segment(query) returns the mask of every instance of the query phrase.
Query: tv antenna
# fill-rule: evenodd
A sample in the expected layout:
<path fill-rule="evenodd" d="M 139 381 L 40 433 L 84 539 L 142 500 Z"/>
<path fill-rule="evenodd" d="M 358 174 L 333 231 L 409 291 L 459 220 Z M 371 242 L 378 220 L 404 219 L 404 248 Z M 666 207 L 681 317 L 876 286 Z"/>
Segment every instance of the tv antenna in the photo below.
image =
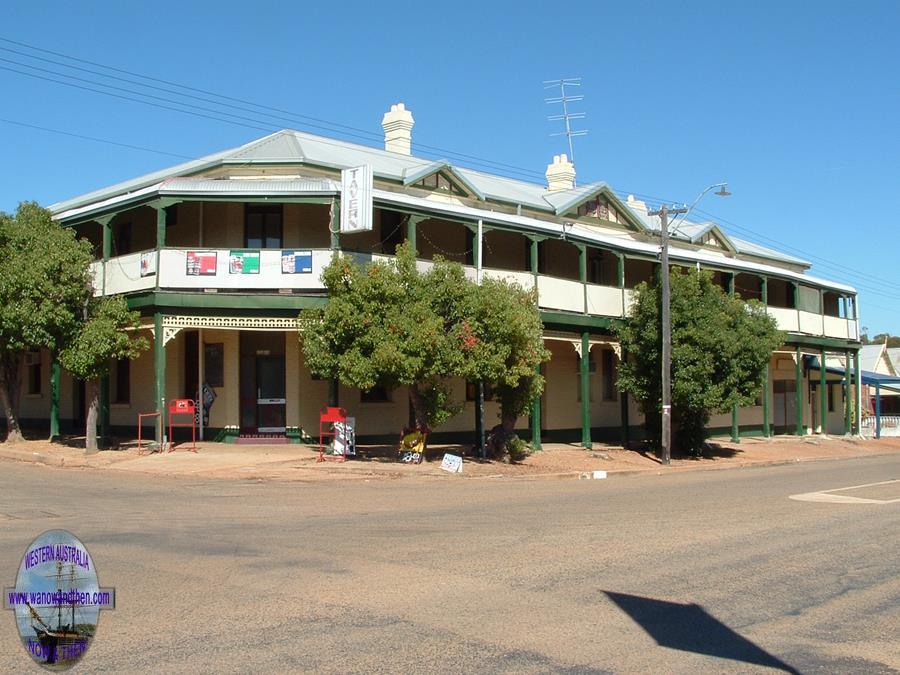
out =
<path fill-rule="evenodd" d="M 560 92 L 559 96 L 545 98 L 545 104 L 562 104 L 563 114 L 547 116 L 547 121 L 565 121 L 565 131 L 549 134 L 553 136 L 566 136 L 568 140 L 570 162 L 575 163 L 575 157 L 572 137 L 586 135 L 588 130 L 573 130 L 571 120 L 583 119 L 587 116 L 585 112 L 569 112 L 569 103 L 578 102 L 584 99 L 584 95 L 569 95 L 565 92 L 567 87 L 580 87 L 582 77 L 543 81 L 544 90 L 558 88 Z"/>

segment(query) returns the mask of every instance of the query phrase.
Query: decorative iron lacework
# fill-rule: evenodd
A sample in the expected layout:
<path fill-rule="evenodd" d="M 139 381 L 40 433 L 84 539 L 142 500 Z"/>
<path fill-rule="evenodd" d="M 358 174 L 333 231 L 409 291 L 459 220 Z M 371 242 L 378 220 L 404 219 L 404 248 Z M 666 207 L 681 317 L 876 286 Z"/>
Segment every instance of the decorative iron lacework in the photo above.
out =
<path fill-rule="evenodd" d="M 298 323 L 296 318 L 271 317 L 233 317 L 168 315 L 162 317 L 163 333 L 163 343 L 165 344 L 176 337 L 181 330 L 194 328 L 250 330 L 263 331 L 275 331 L 298 330 Z M 153 325 L 144 326 L 153 334 L 154 330 Z"/>
<path fill-rule="evenodd" d="M 551 331 L 545 331 L 543 335 L 544 341 L 548 340 L 566 342 L 571 344 L 575 350 L 580 359 L 582 355 L 582 345 L 581 338 L 569 334 Z M 617 357 L 621 360 L 621 344 L 612 337 L 593 336 L 589 338 L 589 348 L 593 348 L 596 345 L 604 345 L 612 348 Z"/>

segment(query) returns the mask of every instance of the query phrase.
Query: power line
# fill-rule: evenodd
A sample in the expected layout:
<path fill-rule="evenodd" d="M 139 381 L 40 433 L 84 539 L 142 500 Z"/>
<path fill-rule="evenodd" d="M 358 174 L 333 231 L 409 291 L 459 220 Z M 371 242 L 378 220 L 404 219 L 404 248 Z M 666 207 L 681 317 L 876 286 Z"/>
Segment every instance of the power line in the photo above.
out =
<path fill-rule="evenodd" d="M 65 131 L 4 118 L 0 118 L 0 122 L 57 134 L 100 143 L 169 156 L 182 159 L 193 159 L 192 157 L 175 153 L 109 140 Z"/>
<path fill-rule="evenodd" d="M 269 122 L 220 110 L 211 109 L 153 95 L 31 65 L 8 59 L 0 59 L 13 64 L 54 75 L 163 102 L 156 103 L 79 85 L 2 66 L 0 68 L 11 72 L 125 100 L 198 117 L 268 132 L 276 129 Z M 286 121 L 301 119 L 328 125 L 321 128 L 306 121 L 302 124 L 334 132 L 334 128 L 346 129 L 369 138 L 379 138 L 377 134 L 366 130 L 278 108 L 272 107 L 159 78 L 134 72 L 28 44 L 0 36 L 1 41 L 115 72 L 247 105 L 258 109 L 263 116 Z M 738 225 L 727 220 L 707 213 L 712 218 L 718 222 L 722 222 L 754 238 L 770 241 L 775 245 L 819 261 L 820 265 L 860 279 L 866 279 L 876 283 L 895 287 L 894 283 L 853 269 L 819 256 L 808 255 L 807 252 Z M 150 88 L 177 96 L 183 96 L 224 108 L 253 112 L 250 108 L 225 103 L 152 85 L 33 55 L 17 50 L 1 47 L 4 51 L 111 79 L 122 81 L 141 87 Z M 537 171 L 423 144 L 416 143 L 415 147 L 432 149 L 444 153 L 473 160 L 490 167 L 504 167 L 516 173 L 529 176 L 543 176 Z M 184 156 L 148 148 L 88 137 L 83 137 L 88 140 L 179 157 Z M 37 129 L 79 137 L 81 135 L 30 125 Z M 890 297 L 894 297 L 880 289 L 870 288 L 871 292 Z M 281 117 L 262 111 L 268 111 L 288 114 L 290 118 Z M 657 199 L 651 196 L 633 192 L 638 196 Z M 10 120 L 9 123 L 27 125 Z M 235 119 L 225 119 L 217 116 L 225 116 Z"/>
<path fill-rule="evenodd" d="M 253 102 L 130 71 L 50 50 L 0 36 L 1 41 L 105 69 L 207 95 L 252 106 L 263 111 L 267 110 L 290 115 L 290 119 L 262 112 L 265 116 L 286 121 L 296 122 L 301 119 L 328 125 L 324 127 L 304 121 L 300 124 L 310 127 L 322 129 L 335 133 L 335 129 L 344 129 L 355 132 L 354 134 L 341 133 L 350 136 L 375 140 L 381 140 L 381 136 L 377 133 L 351 126 Z M 485 166 L 502 167 L 516 173 L 543 178 L 542 174 L 537 171 L 443 148 L 415 142 L 414 147 L 429 150 L 429 154 L 447 154 L 473 161 Z M 179 96 L 187 96 L 220 106 L 254 112 L 245 108 L 177 92 L 167 89 L 130 80 L 32 55 L 19 51 L 0 47 L 2 49 L 31 58 L 49 62 L 97 75 L 167 92 Z"/>

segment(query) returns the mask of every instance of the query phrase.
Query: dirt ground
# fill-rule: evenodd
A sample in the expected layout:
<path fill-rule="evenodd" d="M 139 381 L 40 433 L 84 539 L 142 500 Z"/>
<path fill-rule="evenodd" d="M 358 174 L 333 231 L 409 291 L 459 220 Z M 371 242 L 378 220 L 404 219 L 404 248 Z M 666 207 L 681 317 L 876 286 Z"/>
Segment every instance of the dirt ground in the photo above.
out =
<path fill-rule="evenodd" d="M 316 448 L 303 445 L 230 445 L 215 443 L 198 443 L 196 453 L 187 450 L 189 444 L 180 444 L 174 453 L 139 453 L 135 442 L 124 442 L 115 449 L 85 456 L 82 438 L 71 437 L 58 444 L 34 439 L 16 444 L 0 443 L 0 459 L 36 462 L 64 468 L 100 469 L 198 477 L 315 481 L 319 480 L 425 478 L 437 479 L 482 478 L 588 478 L 596 471 L 606 471 L 609 476 L 643 472 L 669 473 L 690 470 L 735 468 L 766 464 L 857 457 L 900 452 L 900 438 L 867 439 L 836 437 L 825 438 L 784 436 L 770 439 L 743 439 L 739 444 L 714 439 L 712 453 L 701 459 L 674 457 L 670 467 L 662 466 L 656 456 L 643 451 L 598 444 L 588 451 L 575 444 L 545 444 L 544 449 L 515 464 L 479 460 L 469 456 L 471 448 L 457 445 L 437 445 L 429 447 L 425 463 L 415 465 L 398 462 L 396 448 L 385 446 L 360 446 L 358 457 L 343 463 L 332 461 L 319 463 Z M 444 453 L 465 454 L 462 475 L 451 475 L 439 468 Z"/>

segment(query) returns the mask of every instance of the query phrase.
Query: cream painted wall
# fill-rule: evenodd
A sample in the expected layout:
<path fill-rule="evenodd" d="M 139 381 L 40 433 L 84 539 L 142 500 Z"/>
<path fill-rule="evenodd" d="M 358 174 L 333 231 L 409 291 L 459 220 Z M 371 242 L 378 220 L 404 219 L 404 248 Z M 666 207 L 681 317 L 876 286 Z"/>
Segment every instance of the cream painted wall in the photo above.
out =
<path fill-rule="evenodd" d="M 578 358 L 573 346 L 566 342 L 555 341 L 545 341 L 545 346 L 551 351 L 551 359 L 543 366 L 546 380 L 543 398 L 543 417 L 542 428 L 548 430 L 581 427 L 580 404 L 577 400 L 578 390 Z"/>

